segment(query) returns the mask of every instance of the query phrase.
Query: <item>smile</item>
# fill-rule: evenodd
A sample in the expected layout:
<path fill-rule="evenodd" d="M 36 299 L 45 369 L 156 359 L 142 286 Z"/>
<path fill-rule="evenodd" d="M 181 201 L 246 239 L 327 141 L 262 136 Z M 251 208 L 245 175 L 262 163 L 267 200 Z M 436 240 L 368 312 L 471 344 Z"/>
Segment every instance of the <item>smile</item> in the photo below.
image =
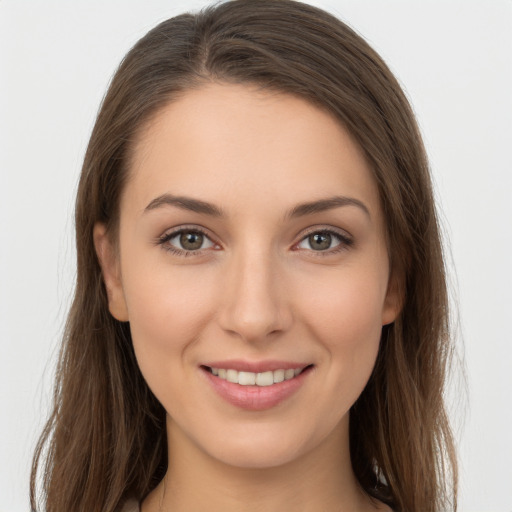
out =
<path fill-rule="evenodd" d="M 286 369 L 279 369 L 272 371 L 268 371 L 256 373 L 247 371 L 238 371 L 234 369 L 214 368 L 210 368 L 208 367 L 212 374 L 226 381 L 244 386 L 254 385 L 259 386 L 268 386 L 292 379 L 300 374 L 305 368 Z"/>
<path fill-rule="evenodd" d="M 210 366 L 202 365 L 201 370 L 212 390 L 221 398 L 237 408 L 253 411 L 261 411 L 270 409 L 291 398 L 302 387 L 314 368 L 313 363 L 307 366 L 283 369 L 276 366 L 271 370 L 255 372 L 247 371 L 249 365 L 245 364 L 246 370 L 237 370 L 230 368 L 221 368 L 217 366 Z"/>

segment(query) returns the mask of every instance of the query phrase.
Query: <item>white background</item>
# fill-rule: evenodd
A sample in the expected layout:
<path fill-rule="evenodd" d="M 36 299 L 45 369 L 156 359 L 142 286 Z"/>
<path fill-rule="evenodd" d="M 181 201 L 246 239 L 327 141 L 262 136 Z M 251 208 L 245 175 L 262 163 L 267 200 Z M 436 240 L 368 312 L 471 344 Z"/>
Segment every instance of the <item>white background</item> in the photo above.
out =
<path fill-rule="evenodd" d="M 402 83 L 416 110 L 431 160 L 443 219 L 451 250 L 451 280 L 460 314 L 459 354 L 466 360 L 468 398 L 461 394 L 465 382 L 458 371 L 451 394 L 452 412 L 461 455 L 461 510 L 465 512 L 497 511 L 512 512 L 512 336 L 509 329 L 512 312 L 512 52 L 512 0 L 393 1 L 363 0 L 314 1 L 339 16 L 355 28 L 379 51 Z M 74 260 L 72 206 L 82 158 L 99 103 L 114 69 L 131 45 L 158 22 L 180 12 L 204 6 L 204 1 L 85 0 L 81 2 L 58 1 L 0 0 L 0 512 L 28 511 L 28 477 L 32 451 L 47 412 L 56 353 L 72 288 Z"/>

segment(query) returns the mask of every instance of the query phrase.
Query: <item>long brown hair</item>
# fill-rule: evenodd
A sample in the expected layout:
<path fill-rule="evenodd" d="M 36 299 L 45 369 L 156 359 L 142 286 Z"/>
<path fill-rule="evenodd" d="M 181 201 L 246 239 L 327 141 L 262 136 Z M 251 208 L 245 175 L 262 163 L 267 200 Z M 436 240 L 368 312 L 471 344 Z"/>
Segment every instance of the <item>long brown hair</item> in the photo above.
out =
<path fill-rule="evenodd" d="M 376 180 L 386 221 L 388 247 L 394 279 L 401 286 L 404 296 L 402 313 L 394 323 L 383 328 L 379 354 L 370 381 L 350 412 L 350 444 L 353 469 L 363 491 L 400 511 L 438 512 L 456 508 L 457 469 L 454 446 L 443 399 L 445 375 L 451 352 L 444 263 L 427 159 L 413 112 L 396 79 L 376 52 L 347 25 L 320 9 L 290 0 L 233 0 L 207 8 L 195 15 L 184 14 L 163 22 L 147 34 L 130 50 L 115 74 L 98 115 L 85 157 L 76 202 L 77 281 L 73 303 L 68 317 L 57 372 L 53 411 L 40 439 L 34 459 L 31 483 L 31 507 L 37 511 L 37 480 L 41 471 L 41 502 L 46 512 L 117 511 L 128 497 L 144 498 L 162 478 L 167 468 L 165 412 L 150 390 L 139 371 L 132 347 L 129 324 L 116 321 L 108 312 L 107 297 L 93 243 L 93 224 L 103 221 L 115 241 L 119 210 L 119 198 L 129 170 L 130 150 L 139 130 L 159 109 L 184 91 L 212 81 L 250 84 L 299 96 L 330 112 L 348 129 L 364 151 Z"/>

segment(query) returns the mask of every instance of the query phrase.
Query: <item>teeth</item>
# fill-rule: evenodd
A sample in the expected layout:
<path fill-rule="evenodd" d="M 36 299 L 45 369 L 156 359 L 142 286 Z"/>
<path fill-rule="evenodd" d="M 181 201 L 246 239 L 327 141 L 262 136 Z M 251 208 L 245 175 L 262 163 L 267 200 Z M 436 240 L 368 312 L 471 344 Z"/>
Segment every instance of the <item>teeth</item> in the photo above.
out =
<path fill-rule="evenodd" d="M 242 385 L 255 385 L 256 383 L 256 374 L 251 372 L 244 372 L 242 371 L 238 373 L 238 380 L 237 382 Z"/>
<path fill-rule="evenodd" d="M 264 372 L 256 374 L 256 385 L 259 386 L 268 386 L 274 384 L 273 377 L 273 372 L 271 371 L 266 371 L 268 372 Z"/>
<path fill-rule="evenodd" d="M 226 378 L 227 382 L 238 383 L 238 372 L 235 370 L 231 369 L 227 369 L 227 373 Z"/>
<path fill-rule="evenodd" d="M 248 385 L 267 386 L 287 380 L 291 379 L 298 375 L 302 372 L 303 368 L 289 369 L 286 370 L 282 369 L 257 373 L 241 371 L 239 372 L 233 369 L 211 368 L 210 369 L 212 373 L 220 378 L 232 383 L 236 383 L 242 385 Z"/>
<path fill-rule="evenodd" d="M 274 383 L 278 383 L 284 381 L 285 377 L 285 370 L 277 370 L 273 372 L 273 381 Z"/>

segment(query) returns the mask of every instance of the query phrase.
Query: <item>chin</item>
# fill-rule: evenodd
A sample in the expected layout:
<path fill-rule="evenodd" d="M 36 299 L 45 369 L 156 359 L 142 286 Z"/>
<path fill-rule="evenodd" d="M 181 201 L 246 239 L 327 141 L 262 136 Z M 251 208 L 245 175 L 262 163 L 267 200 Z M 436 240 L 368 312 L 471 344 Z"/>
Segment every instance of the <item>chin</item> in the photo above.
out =
<path fill-rule="evenodd" d="M 278 452 L 271 452 L 254 446 L 252 447 L 245 447 L 245 449 L 226 449 L 221 451 L 217 454 L 212 454 L 222 463 L 239 468 L 248 469 L 263 469 L 277 467 L 285 465 L 295 460 L 298 456 L 297 450 L 281 450 Z"/>
<path fill-rule="evenodd" d="M 260 469 L 276 467 L 285 465 L 295 460 L 309 449 L 303 443 L 304 436 L 291 437 L 289 431 L 285 437 L 281 432 L 277 434 L 273 432 L 254 434 L 247 432 L 243 435 L 237 436 L 228 432 L 223 438 L 217 437 L 218 442 L 212 447 L 204 446 L 204 450 L 210 453 L 212 457 L 225 464 L 239 468 L 254 469 Z"/>

